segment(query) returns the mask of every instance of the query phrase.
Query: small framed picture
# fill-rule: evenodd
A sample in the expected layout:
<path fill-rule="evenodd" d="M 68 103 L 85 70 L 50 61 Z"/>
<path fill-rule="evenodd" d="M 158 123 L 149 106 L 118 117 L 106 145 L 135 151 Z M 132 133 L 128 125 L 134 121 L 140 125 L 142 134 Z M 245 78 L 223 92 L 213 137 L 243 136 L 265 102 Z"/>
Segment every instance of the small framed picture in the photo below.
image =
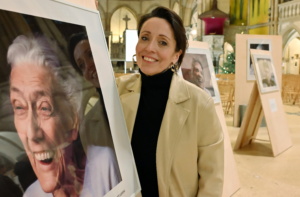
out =
<path fill-rule="evenodd" d="M 213 64 L 211 57 L 211 53 L 210 53 L 209 49 L 201 48 L 189 48 L 186 53 L 181 65 L 181 70 L 183 78 L 188 81 L 201 88 L 202 89 L 213 98 L 215 103 L 219 103 L 220 101 L 220 96 L 216 80 Z"/>
<path fill-rule="evenodd" d="M 257 82 L 261 93 L 265 93 L 279 90 L 278 82 L 273 62 L 272 57 L 270 52 L 266 52 L 262 50 L 255 50 L 251 49 L 251 55 L 254 67 Z"/>
<path fill-rule="evenodd" d="M 269 39 L 248 39 L 247 42 L 247 76 L 247 80 L 251 81 L 255 80 L 254 68 L 253 65 L 252 60 L 250 55 L 250 51 L 251 49 L 255 49 L 262 50 L 271 51 L 271 40 Z"/>

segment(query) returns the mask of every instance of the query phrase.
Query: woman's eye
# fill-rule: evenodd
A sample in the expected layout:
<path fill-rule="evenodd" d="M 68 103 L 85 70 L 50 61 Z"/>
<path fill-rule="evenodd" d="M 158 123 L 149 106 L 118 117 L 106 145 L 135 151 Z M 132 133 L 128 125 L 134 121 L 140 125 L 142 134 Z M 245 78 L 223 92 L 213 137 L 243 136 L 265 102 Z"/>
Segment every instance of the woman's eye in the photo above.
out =
<path fill-rule="evenodd" d="M 159 44 L 163 46 L 167 46 L 167 42 L 163 41 L 160 41 Z"/>
<path fill-rule="evenodd" d="M 53 111 L 51 106 L 48 102 L 44 102 L 40 105 L 39 110 L 41 115 L 45 116 L 49 116 L 51 115 Z"/>
<path fill-rule="evenodd" d="M 80 63 L 82 64 L 79 64 L 79 68 L 82 70 L 83 70 L 85 66 L 84 63 Z"/>
<path fill-rule="evenodd" d="M 148 38 L 144 36 L 142 36 L 141 39 L 142 40 L 146 41 L 147 39 L 148 41 Z"/>
<path fill-rule="evenodd" d="M 85 66 L 85 65 L 83 61 L 78 61 L 77 64 L 80 70 L 84 70 Z"/>
<path fill-rule="evenodd" d="M 15 116 L 16 115 L 21 115 L 25 113 L 25 110 L 23 106 L 18 105 L 14 107 Z"/>
<path fill-rule="evenodd" d="M 16 100 L 13 104 L 13 108 L 15 115 L 18 115 L 19 116 L 24 114 L 25 112 L 25 108 L 24 104 L 23 106 L 21 102 L 17 101 Z"/>

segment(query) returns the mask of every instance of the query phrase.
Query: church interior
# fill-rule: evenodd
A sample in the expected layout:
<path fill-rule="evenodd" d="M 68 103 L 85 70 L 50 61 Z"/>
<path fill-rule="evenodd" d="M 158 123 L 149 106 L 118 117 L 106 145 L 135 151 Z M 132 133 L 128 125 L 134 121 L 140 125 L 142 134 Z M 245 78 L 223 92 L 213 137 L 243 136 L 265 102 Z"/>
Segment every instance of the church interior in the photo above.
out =
<path fill-rule="evenodd" d="M 136 31 L 138 22 L 141 16 L 158 6 L 165 6 L 176 12 L 181 18 L 185 27 L 187 39 L 191 42 L 196 41 L 207 43 L 210 52 L 214 74 L 220 97 L 220 104 L 227 130 L 230 149 L 234 163 L 232 182 L 223 190 L 228 190 L 224 196 L 241 197 L 264 197 L 269 196 L 282 197 L 286 196 L 295 197 L 300 195 L 300 159 L 299 155 L 300 145 L 300 28 L 300 0 L 176 0 L 67 0 L 73 3 L 88 9 L 98 10 L 111 63 L 112 71 L 116 77 L 132 73 L 138 73 L 138 67 L 131 61 L 136 47 L 131 43 L 136 42 Z M 280 102 L 277 107 L 282 106 L 286 120 L 288 133 L 292 144 L 277 154 L 273 154 L 277 141 L 272 141 L 274 135 L 270 129 L 277 119 L 270 118 L 268 110 L 259 108 L 266 114 L 261 116 L 255 124 L 255 133 L 250 143 L 240 148 L 235 147 L 239 136 L 246 123 L 243 124 L 243 118 L 251 116 L 247 110 L 248 102 L 253 96 L 252 89 L 255 82 L 248 80 L 244 80 L 246 76 L 244 61 L 247 51 L 246 47 L 252 45 L 245 42 L 249 38 L 255 44 L 268 45 L 270 51 L 277 51 L 273 57 L 278 83 L 278 98 Z M 67 57 L 64 51 L 67 47 L 67 36 L 71 35 L 73 31 L 82 30 L 81 26 L 73 26 L 62 31 L 60 23 L 41 18 L 37 20 L 30 16 L 2 11 L 0 6 L 0 20 L 1 48 L 7 48 L 15 36 L 21 33 L 36 30 L 46 29 L 50 36 L 59 43 L 62 57 Z M 12 167 L 17 159 L 17 151 L 23 150 L 17 136 L 11 134 L 15 129 L 13 125 L 11 108 L 7 105 L 9 72 L 6 66 L 0 66 L 0 174 L 5 174 L 14 177 Z M 264 99 L 271 105 L 273 97 L 268 99 L 262 94 L 262 105 L 265 106 Z M 0 53 L 1 64 L 6 65 L 6 54 Z M 231 177 L 229 173 L 226 181 L 231 182 Z M 6 155 L 16 155 L 13 159 Z M 92 98 L 89 102 L 94 105 Z M 244 49 L 242 52 L 236 49 Z M 249 124 L 253 121 L 249 118 Z M 12 150 L 7 152 L 2 150 Z"/>

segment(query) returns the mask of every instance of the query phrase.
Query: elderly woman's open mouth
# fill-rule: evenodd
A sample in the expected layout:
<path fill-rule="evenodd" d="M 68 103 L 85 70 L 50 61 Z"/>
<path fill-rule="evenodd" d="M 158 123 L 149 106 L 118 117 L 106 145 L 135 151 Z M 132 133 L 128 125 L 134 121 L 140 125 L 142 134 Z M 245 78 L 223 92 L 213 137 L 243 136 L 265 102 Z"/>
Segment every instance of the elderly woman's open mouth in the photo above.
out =
<path fill-rule="evenodd" d="M 46 151 L 36 152 L 33 153 L 35 159 L 39 161 L 43 164 L 50 164 L 53 160 L 55 153 L 54 155 L 54 151 L 50 150 Z"/>

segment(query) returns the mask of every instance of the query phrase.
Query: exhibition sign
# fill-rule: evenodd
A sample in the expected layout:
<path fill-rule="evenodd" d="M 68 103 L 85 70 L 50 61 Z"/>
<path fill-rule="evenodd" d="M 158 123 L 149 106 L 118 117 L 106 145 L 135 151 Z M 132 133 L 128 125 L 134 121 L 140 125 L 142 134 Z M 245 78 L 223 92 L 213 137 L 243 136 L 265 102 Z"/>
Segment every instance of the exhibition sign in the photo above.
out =
<path fill-rule="evenodd" d="M 24 196 L 46 196 L 59 193 L 71 196 L 134 196 L 141 191 L 125 122 L 115 82 L 114 75 L 98 10 L 87 9 L 65 1 L 45 0 L 0 0 L 0 42 L 1 46 L 0 55 L 0 136 L 7 139 L 15 149 L 11 150 L 0 148 L 0 160 L 5 162 L 3 174 L 18 182 L 24 191 Z M 70 50 L 71 37 L 75 35 L 84 35 L 88 47 L 84 52 L 95 67 L 93 72 L 81 76 L 75 68 L 75 63 L 80 69 L 88 65 L 80 64 L 80 59 L 72 58 L 76 52 Z M 99 83 L 100 87 L 95 86 L 92 81 L 86 80 L 89 76 Z M 28 183 L 22 185 L 21 174 L 31 173 L 22 180 Z M 16 170 L 21 163 L 24 168 Z M 28 164 L 26 169 L 24 163 Z"/>
<path fill-rule="evenodd" d="M 234 126 L 239 127 L 241 122 L 243 118 L 243 107 L 248 104 L 250 96 L 255 81 L 255 76 L 254 67 L 252 67 L 252 71 L 249 72 L 251 57 L 250 50 L 251 48 L 255 49 L 259 48 L 264 49 L 265 52 L 270 50 L 273 59 L 273 63 L 277 77 L 278 81 L 279 87 L 281 87 L 282 58 L 282 39 L 281 35 L 260 35 L 240 34 L 236 34 L 236 50 L 235 48 L 236 54 L 235 80 L 234 101 L 234 110 L 233 114 L 234 118 Z M 253 77 L 249 79 L 249 76 L 253 76 Z M 269 50 L 266 49 L 269 48 Z"/>
<path fill-rule="evenodd" d="M 254 69 L 255 69 L 256 80 L 254 83 L 247 107 L 236 142 L 234 150 L 238 150 L 254 142 L 261 141 L 257 137 L 263 117 L 265 118 L 270 143 L 272 151 L 274 157 L 279 155 L 288 149 L 292 146 L 292 142 L 287 121 L 285 114 L 281 96 L 278 86 L 278 82 L 274 68 L 272 64 L 272 53 L 269 51 L 251 49 L 251 55 L 255 65 Z"/>

